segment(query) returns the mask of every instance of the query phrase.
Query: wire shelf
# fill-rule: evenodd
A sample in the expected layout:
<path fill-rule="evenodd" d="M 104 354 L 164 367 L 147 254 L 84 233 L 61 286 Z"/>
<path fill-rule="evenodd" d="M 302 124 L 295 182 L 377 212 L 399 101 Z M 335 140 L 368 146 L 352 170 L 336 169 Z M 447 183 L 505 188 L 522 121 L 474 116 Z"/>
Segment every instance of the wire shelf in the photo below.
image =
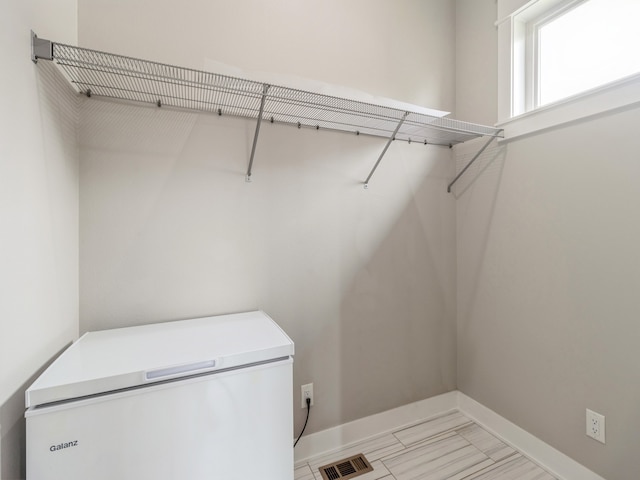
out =
<path fill-rule="evenodd" d="M 270 122 L 346 132 L 387 138 L 387 143 L 364 183 L 365 189 L 393 140 L 449 146 L 488 135 L 489 141 L 447 187 L 449 193 L 453 185 L 489 144 L 493 140 L 502 136 L 502 129 L 470 123 L 409 110 L 274 85 L 198 70 L 180 67 L 72 46 L 41 39 L 31 31 L 31 60 L 37 63 L 39 58 L 54 61 L 78 91 L 88 96 L 99 96 L 191 110 L 256 119 L 256 128 L 246 178 L 250 182 L 260 126 L 264 119 Z"/>
<path fill-rule="evenodd" d="M 261 115 L 261 107 L 265 84 L 259 82 L 123 56 L 52 42 L 52 58 L 79 91 L 90 96 L 99 96 L 199 111 L 256 119 L 260 117 L 267 121 L 321 129 L 328 129 L 389 138 L 401 120 L 406 117 L 394 139 L 440 145 L 452 145 L 482 136 L 499 136 L 500 131 L 495 128 L 363 102 L 268 84 Z"/>

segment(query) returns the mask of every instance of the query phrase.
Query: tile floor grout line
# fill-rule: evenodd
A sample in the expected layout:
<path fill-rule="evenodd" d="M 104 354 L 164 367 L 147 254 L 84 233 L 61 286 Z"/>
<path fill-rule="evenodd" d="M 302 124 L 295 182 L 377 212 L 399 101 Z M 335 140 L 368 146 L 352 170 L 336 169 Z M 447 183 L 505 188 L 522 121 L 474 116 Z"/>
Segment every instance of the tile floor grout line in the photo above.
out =
<path fill-rule="evenodd" d="M 403 443 L 399 438 L 398 441 L 405 449 L 410 448 L 425 442 L 437 440 L 441 437 L 451 436 L 451 434 L 457 433 L 452 430 L 441 432 L 413 443 L 407 444 Z"/>
<path fill-rule="evenodd" d="M 453 410 L 441 415 L 435 417 L 424 419 L 415 423 L 408 425 L 406 425 L 390 431 L 391 433 L 395 434 L 403 432 L 419 426 L 423 424 L 431 422 L 451 415 L 457 413 L 466 418 L 468 420 L 462 425 L 467 425 L 475 422 L 471 419 L 458 410 Z M 451 428 L 452 429 L 459 428 L 459 425 Z"/>
<path fill-rule="evenodd" d="M 385 432 L 360 441 L 351 443 L 338 448 L 323 452 L 319 454 L 309 458 L 304 461 L 310 464 L 316 462 L 318 458 L 330 457 L 337 453 L 352 449 L 358 449 L 362 445 L 376 441 L 388 436 L 393 436 L 393 443 L 394 444 L 398 444 L 404 446 L 391 432 Z M 371 450 L 373 452 L 387 448 L 392 444 Z"/>
<path fill-rule="evenodd" d="M 554 474 L 542 466 L 534 459 L 524 452 L 520 450 L 515 446 L 511 443 L 498 434 L 486 428 L 479 423 L 472 419 L 471 422 L 500 441 L 501 442 L 511 448 L 517 453 L 538 467 L 550 476 L 555 480 L 559 480 Z"/>
<path fill-rule="evenodd" d="M 462 479 L 460 480 L 463 480 L 482 471 L 482 470 L 489 469 L 495 466 L 497 462 L 494 461 L 488 457 L 485 456 L 486 458 L 480 462 L 478 462 L 474 465 L 487 461 L 492 461 L 492 464 L 484 467 L 480 470 L 476 472 L 471 473 Z M 387 470 L 391 472 L 391 470 L 383 461 L 383 464 Z M 456 451 L 461 450 L 459 449 L 447 453 L 453 453 Z M 453 459 L 450 463 L 454 462 Z"/>
<path fill-rule="evenodd" d="M 373 455 L 376 459 L 370 462 L 377 465 L 379 473 L 369 472 L 363 477 L 369 480 L 407 480 L 407 471 L 397 478 L 389 467 L 389 463 L 398 462 L 392 466 L 396 469 L 403 464 L 401 457 L 415 451 L 449 439 L 455 439 L 453 444 L 445 442 L 442 447 L 435 446 L 432 453 L 444 448 L 442 454 L 420 462 L 420 455 L 408 457 L 407 462 L 418 462 L 418 478 L 422 478 L 420 472 L 426 473 L 425 466 L 432 464 L 440 459 L 446 461 L 444 457 L 469 447 L 476 451 L 473 455 L 485 458 L 464 468 L 459 473 L 452 473 L 453 477 L 459 480 L 471 480 L 490 475 L 492 470 L 496 470 L 502 479 L 516 480 L 515 474 L 523 468 L 530 469 L 545 474 L 545 478 L 558 480 L 555 476 L 501 437 L 483 427 L 458 410 L 456 410 L 416 422 L 410 426 L 384 432 L 361 441 L 307 459 L 302 463 L 296 465 L 296 469 L 307 469 L 300 479 L 311 480 L 323 480 L 313 468 L 312 464 L 328 463 L 342 456 L 350 456 L 348 452 L 363 447 L 360 452 L 368 456 Z M 470 421 L 411 443 L 406 444 L 395 434 L 423 425 L 456 413 Z M 463 477 L 458 476 L 486 462 L 492 462 Z M 371 443 L 378 448 L 370 451 L 366 450 L 367 443 Z M 410 466 L 411 478 L 416 475 L 415 466 Z M 374 443 L 383 439 L 389 437 L 382 446 Z M 456 461 L 452 459 L 446 464 L 455 467 Z M 507 454 L 497 459 L 492 458 L 490 454 L 497 456 Z M 469 457 L 460 455 L 458 462 L 466 457 L 468 462 Z M 459 432 L 469 430 L 465 436 Z M 465 442 L 464 446 L 459 446 L 459 442 Z M 384 455 L 385 448 L 391 450 Z M 384 477 L 377 477 L 378 473 Z"/>
<path fill-rule="evenodd" d="M 304 460 L 303 461 L 308 463 L 315 458 L 320 458 L 326 456 L 332 455 L 337 452 L 371 441 L 382 438 L 387 435 L 393 435 L 398 442 L 403 446 L 404 445 L 394 434 L 417 426 L 421 424 L 425 423 L 457 413 L 465 417 L 469 420 L 469 423 L 475 423 L 474 420 L 469 417 L 460 410 L 459 407 L 454 407 L 447 410 L 400 426 L 395 428 L 387 429 L 377 434 L 372 435 L 363 439 L 338 447 L 334 449 L 325 451 Z"/>
<path fill-rule="evenodd" d="M 422 439 L 415 442 L 406 444 L 399 439 L 398 440 L 401 444 L 407 448 L 409 448 L 422 442 L 436 438 L 443 435 L 453 433 L 457 433 L 457 429 L 459 427 L 455 427 L 450 429 L 439 432 L 431 436 Z M 470 426 L 473 422 L 470 422 L 462 425 L 460 427 Z"/>
<path fill-rule="evenodd" d="M 497 468 L 502 464 L 508 463 L 514 459 L 508 460 L 512 457 L 521 456 L 520 452 L 514 451 L 514 452 L 498 461 L 493 461 L 493 464 L 487 466 L 476 472 L 472 473 L 460 480 L 465 480 L 469 479 L 473 480 L 474 476 L 476 478 L 489 472 L 493 469 Z"/>
<path fill-rule="evenodd" d="M 398 456 L 406 454 L 442 440 L 454 437 L 457 434 L 454 432 L 446 432 L 442 434 L 437 436 L 437 438 L 430 438 L 406 447 L 402 450 L 388 455 L 379 459 L 384 462 L 392 460 Z M 467 442 L 467 446 L 472 444 L 467 440 L 460 436 L 463 440 Z"/>
<path fill-rule="evenodd" d="M 400 432 L 412 428 L 421 424 L 430 422 L 449 416 L 453 414 L 458 413 L 466 417 L 457 407 L 452 409 L 445 412 L 439 413 L 433 416 L 429 417 L 419 420 L 414 423 L 410 423 L 399 427 L 391 431 L 395 432 Z M 470 423 L 474 420 L 469 419 Z"/>
<path fill-rule="evenodd" d="M 467 477 L 485 469 L 494 466 L 497 462 L 492 459 L 476 446 L 456 433 L 448 437 L 443 437 L 442 440 L 456 436 L 466 444 L 448 451 L 443 455 L 437 458 L 443 458 L 446 456 L 454 454 L 462 450 L 469 449 L 475 450 L 474 454 L 484 458 L 480 459 L 471 465 L 463 466 L 463 470 L 460 472 L 454 472 L 453 476 L 459 475 L 463 471 L 469 469 L 486 462 L 490 462 L 490 464 L 480 468 L 480 470 L 471 473 L 462 478 Z M 455 466 L 456 463 L 459 463 L 460 459 L 451 459 L 442 466 Z M 382 462 L 386 469 L 391 472 L 392 470 L 389 466 Z M 436 459 L 432 459 L 422 463 L 431 463 Z M 426 442 L 423 446 L 429 445 Z M 437 443 L 436 441 L 431 443 Z"/>

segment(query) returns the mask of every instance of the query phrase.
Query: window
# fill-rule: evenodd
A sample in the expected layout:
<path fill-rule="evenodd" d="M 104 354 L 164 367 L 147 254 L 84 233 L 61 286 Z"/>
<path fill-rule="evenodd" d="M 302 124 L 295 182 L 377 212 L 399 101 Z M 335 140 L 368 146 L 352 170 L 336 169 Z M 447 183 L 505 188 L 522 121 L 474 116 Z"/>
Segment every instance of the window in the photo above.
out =
<path fill-rule="evenodd" d="M 501 103 L 499 110 L 501 123 L 522 116 L 557 108 L 568 103 L 583 103 L 584 107 L 572 105 L 570 114 L 555 115 L 551 122 L 569 121 L 640 101 L 640 29 L 637 24 L 640 19 L 640 0 L 535 0 L 527 2 L 519 0 L 499 0 L 499 4 L 518 7 L 497 24 L 499 29 L 499 54 L 504 67 L 499 74 Z M 598 105 L 589 107 L 587 97 L 597 97 Z M 628 90 L 614 93 L 621 85 Z M 602 95 L 606 90 L 610 91 L 611 98 Z M 547 128 L 546 123 L 539 128 Z"/>
<path fill-rule="evenodd" d="M 534 50 L 532 57 L 534 61 L 534 108 L 583 92 L 621 78 L 640 72 L 640 30 L 637 26 L 640 15 L 640 0 L 587 0 L 575 3 L 559 13 L 531 26 L 531 46 Z"/>

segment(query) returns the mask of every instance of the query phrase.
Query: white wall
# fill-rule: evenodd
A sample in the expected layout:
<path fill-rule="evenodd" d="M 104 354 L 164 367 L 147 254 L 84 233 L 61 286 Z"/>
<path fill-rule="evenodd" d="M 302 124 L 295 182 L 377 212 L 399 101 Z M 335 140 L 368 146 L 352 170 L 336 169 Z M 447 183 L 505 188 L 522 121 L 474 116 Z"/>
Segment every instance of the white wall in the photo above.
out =
<path fill-rule="evenodd" d="M 353 87 L 366 92 L 433 108 L 453 108 L 454 91 L 453 74 L 454 51 L 453 2 L 449 0 L 327 0 L 320 2 L 305 0 L 280 0 L 267 2 L 255 0 L 220 1 L 190 0 L 177 7 L 174 0 L 155 0 L 152 5 L 143 0 L 81 0 L 79 4 L 79 38 L 82 46 L 199 69 L 205 68 L 210 60 L 245 69 L 298 76 L 334 84 Z"/>
<path fill-rule="evenodd" d="M 0 475 L 3 480 L 24 478 L 24 389 L 39 371 L 78 334 L 78 154 L 76 132 L 77 108 L 69 87 L 61 84 L 48 65 L 36 66 L 30 61 L 30 28 L 46 39 L 50 36 L 64 42 L 76 42 L 76 0 L 4 0 L 0 8 L 0 55 L 2 62 L 0 73 L 0 423 Z"/>
<path fill-rule="evenodd" d="M 640 381 L 637 341 L 640 336 L 638 289 L 640 285 L 640 225 L 636 208 L 640 201 L 637 125 L 640 121 L 640 111 L 637 107 L 523 138 L 490 150 L 457 189 L 458 251 L 458 389 L 610 480 L 636 479 L 640 466 L 637 448 L 640 443 L 639 423 Z M 477 109 L 468 120 L 481 120 L 496 113 L 484 107 L 486 96 L 497 102 L 493 87 L 474 93 L 476 86 L 488 83 L 482 65 L 496 62 L 495 2 L 491 0 L 461 0 L 457 2 L 458 50 L 483 49 L 485 57 L 458 56 L 481 78 L 458 77 L 458 89 Z M 606 415 L 606 446 L 585 437 L 585 408 Z"/>
<path fill-rule="evenodd" d="M 308 433 L 447 391 L 455 387 L 455 205 L 445 186 L 454 173 L 449 149 L 393 143 L 366 192 L 361 185 L 385 144 L 384 140 L 265 124 L 261 131 L 251 185 L 243 182 L 255 125 L 250 121 L 87 99 L 81 106 L 80 275 L 81 331 L 261 308 L 271 314 L 296 341 L 293 400 L 299 405 L 299 385 L 314 382 L 315 405 Z M 113 1 L 83 0 L 79 3 L 79 42 L 83 46 L 198 68 L 220 62 L 251 70 L 299 76 L 364 90 L 374 94 L 445 110 L 454 107 L 454 2 L 439 0 L 293 2 L 288 0 L 223 2 L 192 0 L 175 9 L 175 2 L 156 2 L 151 10 L 146 0 Z M 296 408 L 296 431 L 302 426 L 303 410 Z"/>
<path fill-rule="evenodd" d="M 45 62 L 36 67 L 29 60 L 29 29 L 61 42 L 76 43 L 76 1 L 8 1 L 1 6 L 0 149 L 2 267 L 0 275 L 0 469 L 2 480 L 24 478 L 23 390 L 36 374 L 78 334 L 78 248 L 81 256 L 81 331 L 256 308 L 270 312 L 296 340 L 295 400 L 299 383 L 315 382 L 317 403 L 309 432 L 456 388 L 456 369 L 461 390 L 611 480 L 631 478 L 640 468 L 634 448 L 640 441 L 636 408 L 640 399 L 635 340 L 639 337 L 636 298 L 640 267 L 635 251 L 640 235 L 634 205 L 638 203 L 637 108 L 491 148 L 456 188 L 457 203 L 443 192 L 453 173 L 448 150 L 394 143 L 366 193 L 359 186 L 383 146 L 380 140 L 266 125 L 261 134 L 252 185 L 243 182 L 254 124 L 244 121 L 91 100 L 80 101 L 81 216 L 78 246 L 78 154 L 76 142 L 76 99 Z M 80 0 L 80 45 L 200 68 L 217 61 L 252 70 L 285 73 L 358 88 L 380 95 L 442 109 L 453 109 L 455 83 L 457 117 L 490 125 L 496 117 L 495 0 L 457 0 L 455 50 L 453 1 L 261 2 L 198 2 L 179 9 L 166 0 L 149 12 L 148 2 Z M 584 437 L 584 409 L 588 407 L 607 415 L 607 446 L 602 446 Z M 457 354 L 453 319 L 456 315 L 455 216 L 458 220 Z M 472 150 L 466 146 L 455 153 L 461 164 Z"/>

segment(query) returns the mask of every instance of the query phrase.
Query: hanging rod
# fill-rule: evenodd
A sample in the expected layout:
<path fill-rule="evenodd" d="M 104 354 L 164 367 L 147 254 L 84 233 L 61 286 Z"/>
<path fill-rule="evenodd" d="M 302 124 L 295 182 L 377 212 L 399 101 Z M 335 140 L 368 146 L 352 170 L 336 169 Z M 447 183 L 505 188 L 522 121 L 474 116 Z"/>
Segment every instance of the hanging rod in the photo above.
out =
<path fill-rule="evenodd" d="M 427 114 L 420 107 L 410 110 L 269 84 L 267 96 L 264 83 L 255 81 L 72 46 L 41 39 L 32 32 L 32 60 L 44 59 L 53 61 L 77 91 L 91 97 L 106 97 L 157 105 L 163 108 L 177 108 L 253 119 L 257 121 L 247 176 L 250 180 L 260 126 L 264 117 L 275 123 L 330 130 L 423 144 L 450 146 L 483 136 L 501 137 L 501 130 L 495 128 Z"/>

